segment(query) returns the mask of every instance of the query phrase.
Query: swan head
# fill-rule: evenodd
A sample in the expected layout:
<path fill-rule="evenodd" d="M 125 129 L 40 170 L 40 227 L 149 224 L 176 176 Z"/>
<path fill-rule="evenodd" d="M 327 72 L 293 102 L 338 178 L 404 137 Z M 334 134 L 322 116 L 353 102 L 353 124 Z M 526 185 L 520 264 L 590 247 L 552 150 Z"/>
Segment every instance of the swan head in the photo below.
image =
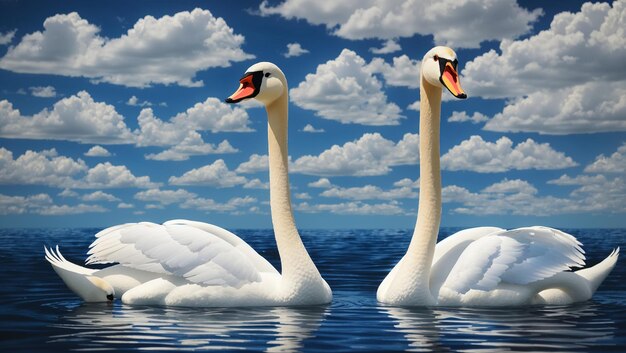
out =
<path fill-rule="evenodd" d="M 287 82 L 284 73 L 275 64 L 268 62 L 259 62 L 248 68 L 240 80 L 240 85 L 236 92 L 234 93 L 225 100 L 228 103 L 236 103 L 244 100 L 253 98 L 266 105 L 270 104 L 287 92 Z"/>
<path fill-rule="evenodd" d="M 457 70 L 458 62 L 456 54 L 452 49 L 444 46 L 437 46 L 427 52 L 422 61 L 421 66 L 421 75 L 427 82 L 434 86 L 442 89 L 445 87 L 453 95 L 458 98 L 463 99 L 468 97 L 461 87 Z"/>
<path fill-rule="evenodd" d="M 98 277 L 94 276 L 89 276 L 85 278 L 94 286 L 90 288 L 86 294 L 86 298 L 83 298 L 87 301 L 96 302 L 113 301 L 114 297 L 114 288 L 106 281 Z"/>

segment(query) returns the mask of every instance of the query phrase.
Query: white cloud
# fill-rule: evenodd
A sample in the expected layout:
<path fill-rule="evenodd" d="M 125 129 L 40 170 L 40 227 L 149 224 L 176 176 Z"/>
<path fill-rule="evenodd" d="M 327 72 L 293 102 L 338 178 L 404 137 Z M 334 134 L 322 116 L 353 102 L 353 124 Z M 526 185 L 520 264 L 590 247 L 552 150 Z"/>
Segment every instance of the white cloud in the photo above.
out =
<path fill-rule="evenodd" d="M 303 132 L 316 133 L 321 133 L 326 131 L 322 128 L 316 129 L 318 128 L 313 127 L 311 124 L 307 124 L 302 130 Z"/>
<path fill-rule="evenodd" d="M 76 192 L 68 188 L 65 188 L 62 192 L 58 193 L 58 196 L 65 197 L 70 197 L 74 198 L 79 196 L 80 195 Z"/>
<path fill-rule="evenodd" d="M 371 53 L 378 54 L 387 54 L 399 51 L 401 50 L 401 46 L 398 44 L 396 40 L 392 39 L 388 39 L 387 41 L 383 43 L 382 47 L 378 48 L 373 48 L 373 47 L 369 49 Z"/>
<path fill-rule="evenodd" d="M 152 103 L 148 101 L 139 102 L 139 99 L 135 96 L 134 95 L 130 97 L 126 103 L 127 105 L 132 106 L 137 106 L 141 107 L 152 106 Z"/>
<path fill-rule="evenodd" d="M 366 133 L 356 141 L 348 142 L 342 146 L 334 145 L 317 156 L 305 155 L 293 162 L 291 170 L 295 173 L 324 176 L 337 176 L 341 175 L 362 176 L 385 175 L 390 171 L 392 166 L 417 164 L 419 156 L 419 139 L 417 134 L 406 133 L 401 141 L 395 143 L 382 137 L 379 133 Z"/>
<path fill-rule="evenodd" d="M 93 157 L 108 157 L 112 155 L 108 150 L 101 146 L 97 145 L 92 147 L 85 153 L 84 152 L 84 156 Z"/>
<path fill-rule="evenodd" d="M 485 130 L 504 132 L 537 132 L 543 134 L 563 134 L 626 131 L 626 80 L 618 82 L 590 82 L 570 87 L 549 91 L 537 91 L 530 94 L 505 106 L 502 112 L 497 114 L 484 125 Z"/>
<path fill-rule="evenodd" d="M 520 179 L 510 180 L 506 178 L 500 182 L 491 185 L 482 190 L 485 193 L 493 193 L 502 194 L 513 193 L 536 194 L 538 190 L 528 182 Z"/>
<path fill-rule="evenodd" d="M 132 204 L 122 202 L 117 205 L 117 208 L 122 209 L 128 209 L 136 207 Z"/>
<path fill-rule="evenodd" d="M 17 30 L 12 30 L 5 33 L 0 33 L 0 45 L 7 45 L 11 43 L 14 36 Z"/>
<path fill-rule="evenodd" d="M 218 159 L 213 163 L 199 168 L 195 168 L 186 172 L 180 177 L 173 176 L 169 178 L 169 183 L 172 185 L 207 185 L 222 188 L 245 184 L 247 180 L 245 177 L 237 175 L 235 171 L 230 171 L 225 163 L 222 159 Z"/>
<path fill-rule="evenodd" d="M 74 176 L 85 172 L 89 169 L 83 160 L 79 159 L 75 160 L 64 156 L 59 156 L 55 149 L 46 150 L 39 152 L 28 150 L 16 159 L 13 159 L 13 153 L 5 148 L 0 147 L 0 183 L 14 185 L 24 184 L 31 185 L 42 185 L 62 187 L 73 187 L 75 182 Z"/>
<path fill-rule="evenodd" d="M 303 200 L 307 200 L 312 198 L 308 193 L 304 192 L 302 193 L 295 193 L 294 196 L 297 199 Z"/>
<path fill-rule="evenodd" d="M 171 119 L 173 123 L 182 126 L 186 126 L 195 130 L 210 131 L 214 133 L 221 132 L 250 132 L 254 130 L 249 127 L 250 122 L 248 119 L 248 115 L 244 109 L 236 106 L 227 104 L 218 98 L 210 97 L 203 102 L 198 103 L 184 112 L 178 114 Z"/>
<path fill-rule="evenodd" d="M 513 143 L 508 137 L 502 137 L 494 143 L 485 141 L 479 135 L 474 135 L 449 150 L 441 159 L 442 168 L 448 170 L 465 170 L 486 173 L 504 172 L 511 170 L 519 170 L 536 169 L 540 170 L 568 168 L 578 165 L 572 159 L 561 152 L 556 151 L 547 143 L 538 143 L 530 138 L 513 147 Z"/>
<path fill-rule="evenodd" d="M 419 179 L 418 179 L 414 181 L 408 178 L 404 178 L 402 179 L 397 181 L 393 183 L 393 186 L 401 188 L 408 187 L 416 189 L 420 188 L 419 187 Z"/>
<path fill-rule="evenodd" d="M 607 157 L 603 155 L 599 155 L 593 163 L 585 167 L 584 171 L 588 173 L 626 173 L 626 144 L 624 144 L 618 148 L 616 152 Z"/>
<path fill-rule="evenodd" d="M 404 118 L 400 113 L 400 109 L 396 104 L 388 102 L 381 83 L 372 73 L 365 60 L 351 50 L 344 49 L 337 58 L 318 65 L 315 74 L 307 74 L 304 81 L 290 91 L 293 102 L 301 108 L 313 110 L 317 116 L 344 124 L 353 123 L 365 125 L 398 125 L 400 119 Z"/>
<path fill-rule="evenodd" d="M 188 191 L 183 189 L 171 190 L 149 189 L 150 190 L 141 191 L 135 194 L 134 198 L 141 201 L 150 202 L 157 202 L 166 205 L 174 203 L 181 203 L 186 201 L 197 197 L 197 195 Z"/>
<path fill-rule="evenodd" d="M 95 191 L 95 192 L 88 194 L 83 195 L 81 198 L 84 201 L 92 202 L 103 201 L 113 202 L 115 201 L 119 201 L 121 200 L 113 195 L 106 193 L 102 191 Z"/>
<path fill-rule="evenodd" d="M 73 141 L 83 143 L 105 143 L 109 144 L 122 143 L 130 143 L 134 142 L 134 137 L 124 122 L 124 117 L 117 113 L 114 107 L 105 103 L 95 102 L 88 92 L 80 91 L 75 95 L 62 99 L 55 103 L 52 110 L 45 109 L 32 116 L 22 116 L 19 110 L 14 109 L 11 103 L 6 100 L 0 101 L 0 136 L 7 138 L 44 139 Z"/>
<path fill-rule="evenodd" d="M 66 205 L 53 205 L 49 207 L 41 209 L 37 213 L 44 215 L 54 216 L 75 214 L 92 213 L 99 213 L 106 212 L 109 210 L 99 205 L 95 205 L 79 204 L 74 206 Z"/>
<path fill-rule="evenodd" d="M 148 154 L 144 157 L 149 160 L 170 161 L 180 161 L 189 159 L 190 156 L 199 155 L 235 153 L 239 151 L 226 140 L 224 140 L 217 145 L 205 143 L 197 132 L 193 132 L 183 140 L 180 144 L 156 154 Z"/>
<path fill-rule="evenodd" d="M 246 182 L 243 186 L 244 188 L 251 189 L 270 189 L 269 182 L 262 182 L 260 179 L 256 178 Z"/>
<path fill-rule="evenodd" d="M 259 9 L 262 15 L 278 14 L 288 19 L 297 18 L 316 25 L 323 24 L 336 35 L 348 39 L 359 39 L 372 38 L 389 39 L 401 37 L 411 37 L 416 34 L 434 36 L 434 42 L 455 47 L 477 48 L 482 41 L 499 40 L 503 38 L 514 38 L 531 31 L 531 25 L 542 14 L 541 10 L 529 11 L 519 6 L 515 0 L 493 1 L 484 0 L 402 1 L 367 0 L 356 0 L 336 2 L 329 2 L 309 0 L 286 0 L 275 6 L 270 6 L 266 0 L 262 2 Z"/>
<path fill-rule="evenodd" d="M 108 162 L 100 163 L 88 170 L 84 178 L 71 187 L 91 189 L 100 188 L 153 188 L 158 186 L 158 184 L 151 181 L 149 176 L 143 176 L 137 177 L 125 166 L 121 165 L 117 166 Z"/>
<path fill-rule="evenodd" d="M 345 188 L 334 186 L 323 191 L 319 196 L 355 200 L 391 200 L 403 198 L 415 198 L 419 195 L 409 186 L 399 187 L 394 189 L 386 190 L 374 185 L 367 185 L 360 187 L 355 187 Z"/>
<path fill-rule="evenodd" d="M 308 186 L 314 188 L 324 188 L 322 189 L 330 188 L 332 185 L 328 178 L 321 178 L 314 182 L 308 183 Z"/>
<path fill-rule="evenodd" d="M 45 98 L 53 98 L 57 96 L 56 89 L 52 86 L 37 86 L 33 87 L 29 87 L 30 90 L 32 95 L 36 97 Z"/>
<path fill-rule="evenodd" d="M 397 201 L 391 201 L 386 203 L 370 204 L 364 203 L 360 201 L 356 201 L 354 202 L 348 202 L 336 204 L 319 204 L 311 205 L 307 202 L 303 202 L 294 206 L 297 211 L 308 213 L 319 213 L 324 212 L 336 214 L 353 215 L 394 215 L 403 214 L 404 212 Z"/>
<path fill-rule="evenodd" d="M 249 158 L 249 160 L 240 164 L 236 169 L 236 173 L 254 173 L 263 171 L 267 171 L 269 167 L 269 163 L 268 156 L 264 155 L 252 154 Z"/>
<path fill-rule="evenodd" d="M 254 58 L 240 49 L 245 37 L 236 34 L 222 18 L 215 18 L 209 11 L 196 8 L 192 11 L 179 12 L 172 16 L 164 16 L 157 19 L 149 15 L 138 20 L 127 33 L 117 38 L 106 38 L 99 35 L 100 28 L 81 18 L 78 13 L 60 14 L 48 18 L 43 22 L 44 30 L 25 35 L 18 44 L 10 48 L 7 53 L 0 61 L 0 68 L 21 73 L 37 73 L 88 77 L 97 82 L 105 82 L 135 87 L 145 87 L 154 84 L 177 84 L 183 86 L 202 86 L 204 82 L 194 80 L 197 72 L 214 67 L 228 67 L 231 63 Z"/>
<path fill-rule="evenodd" d="M 229 200 L 225 203 L 219 203 L 212 199 L 202 198 L 197 198 L 188 200 L 181 204 L 180 207 L 186 209 L 192 209 L 204 211 L 225 212 L 233 212 L 242 207 L 245 207 L 257 201 L 256 199 L 248 196 L 242 198 L 240 197 L 234 198 Z"/>
<path fill-rule="evenodd" d="M 407 106 L 407 109 L 419 112 L 420 110 L 420 100 L 418 100 L 414 102 Z"/>
<path fill-rule="evenodd" d="M 421 62 L 417 60 L 412 60 L 406 55 L 401 55 L 403 56 L 393 58 L 393 65 L 386 62 L 381 58 L 374 58 L 368 66 L 369 70 L 373 73 L 381 73 L 383 76 L 387 85 L 414 88 L 419 88 L 420 82 L 420 70 Z"/>
<path fill-rule="evenodd" d="M 290 43 L 288 44 L 287 45 L 287 52 L 283 55 L 287 58 L 300 56 L 304 54 L 309 53 L 309 50 L 303 49 L 299 43 Z"/>
<path fill-rule="evenodd" d="M 474 114 L 470 116 L 464 111 L 462 112 L 454 111 L 450 117 L 448 118 L 448 122 L 466 122 L 468 121 L 474 124 L 475 124 L 489 120 L 489 118 L 483 114 L 478 112 L 474 112 Z"/>
<path fill-rule="evenodd" d="M 52 199 L 48 194 L 39 194 L 24 196 L 12 196 L 0 194 L 0 215 L 21 214 L 36 214 L 53 216 L 60 215 L 105 212 L 109 210 L 101 206 L 97 205 L 78 204 L 73 206 L 67 205 L 55 205 Z"/>

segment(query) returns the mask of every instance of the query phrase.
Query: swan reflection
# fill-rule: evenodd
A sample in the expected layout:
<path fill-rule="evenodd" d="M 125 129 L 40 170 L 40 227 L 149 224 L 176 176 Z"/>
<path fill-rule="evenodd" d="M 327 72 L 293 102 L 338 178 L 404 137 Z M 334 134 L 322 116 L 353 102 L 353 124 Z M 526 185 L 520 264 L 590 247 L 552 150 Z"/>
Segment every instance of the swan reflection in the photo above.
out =
<path fill-rule="evenodd" d="M 200 308 L 144 307 L 85 303 L 66 314 L 61 321 L 65 323 L 55 326 L 65 332 L 51 337 L 51 342 L 61 342 L 72 345 L 81 350 L 91 350 L 114 349 L 118 347 L 158 350 L 212 350 L 245 349 L 264 350 L 268 352 L 296 352 L 302 349 L 304 340 L 314 337 L 328 311 L 326 306 L 257 308 Z"/>
<path fill-rule="evenodd" d="M 610 342 L 615 332 L 615 323 L 604 316 L 597 315 L 598 304 L 591 302 L 576 305 L 515 308 L 420 308 L 380 307 L 395 322 L 394 327 L 404 335 L 409 345 L 408 351 L 419 352 L 447 352 L 461 349 L 465 352 L 499 352 L 511 350 L 523 350 L 535 352 L 561 350 L 582 350 L 601 341 Z"/>

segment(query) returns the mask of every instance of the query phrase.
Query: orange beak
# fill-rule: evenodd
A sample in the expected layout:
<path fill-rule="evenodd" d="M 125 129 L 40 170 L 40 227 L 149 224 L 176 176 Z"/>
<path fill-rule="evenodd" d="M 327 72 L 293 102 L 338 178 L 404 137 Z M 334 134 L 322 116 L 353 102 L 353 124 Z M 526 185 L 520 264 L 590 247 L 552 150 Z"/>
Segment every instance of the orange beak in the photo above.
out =
<path fill-rule="evenodd" d="M 230 96 L 225 100 L 228 103 L 235 103 L 239 102 L 244 99 L 249 98 L 255 97 L 258 93 L 260 88 L 260 76 L 256 73 L 248 73 L 240 79 L 240 84 L 238 89 Z"/>
<path fill-rule="evenodd" d="M 450 61 L 446 61 L 442 74 L 440 78 L 441 83 L 456 97 L 462 99 L 468 98 L 463 89 L 461 88 L 459 79 L 458 74 L 456 70 Z"/>

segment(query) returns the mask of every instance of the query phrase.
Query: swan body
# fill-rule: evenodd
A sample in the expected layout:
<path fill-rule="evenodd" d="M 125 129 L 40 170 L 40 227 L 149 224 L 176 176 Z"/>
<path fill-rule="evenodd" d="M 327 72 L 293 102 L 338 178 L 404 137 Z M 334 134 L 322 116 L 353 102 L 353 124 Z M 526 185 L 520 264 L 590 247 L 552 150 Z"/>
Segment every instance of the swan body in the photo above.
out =
<path fill-rule="evenodd" d="M 262 62 L 251 66 L 241 80 L 239 89 L 225 101 L 232 103 L 254 98 L 265 104 L 268 116 L 268 138 L 270 169 L 270 204 L 275 236 L 281 260 L 282 274 L 245 242 L 234 234 L 215 225 L 187 220 L 172 220 L 161 225 L 147 222 L 124 224 L 108 228 L 96 234 L 96 239 L 90 246 L 87 264 L 117 264 L 100 270 L 88 269 L 67 261 L 59 251 L 45 248 L 46 258 L 68 287 L 86 301 L 107 301 L 117 297 L 127 304 L 224 307 L 241 306 L 275 306 L 327 304 L 333 299 L 331 289 L 321 276 L 305 248 L 296 228 L 291 207 L 287 165 L 287 139 L 288 91 L 286 78 L 280 69 L 272 63 Z"/>
<path fill-rule="evenodd" d="M 492 227 L 482 227 L 463 230 L 436 244 L 441 215 L 441 186 L 439 140 L 440 111 L 442 90 L 446 87 L 456 98 L 467 98 L 458 80 L 456 55 L 452 49 L 445 47 L 435 47 L 428 52 L 422 61 L 420 89 L 420 189 L 417 221 L 412 238 L 406 253 L 381 283 L 377 292 L 377 300 L 385 304 L 425 306 L 439 305 L 462 306 L 496 306 L 546 304 L 566 304 L 590 299 L 598 287 L 614 267 L 619 255 L 619 247 L 604 260 L 595 266 L 572 272 L 571 268 L 579 268 L 585 265 L 584 252 L 575 237 L 559 230 L 546 227 L 530 227 L 508 230 Z"/>

